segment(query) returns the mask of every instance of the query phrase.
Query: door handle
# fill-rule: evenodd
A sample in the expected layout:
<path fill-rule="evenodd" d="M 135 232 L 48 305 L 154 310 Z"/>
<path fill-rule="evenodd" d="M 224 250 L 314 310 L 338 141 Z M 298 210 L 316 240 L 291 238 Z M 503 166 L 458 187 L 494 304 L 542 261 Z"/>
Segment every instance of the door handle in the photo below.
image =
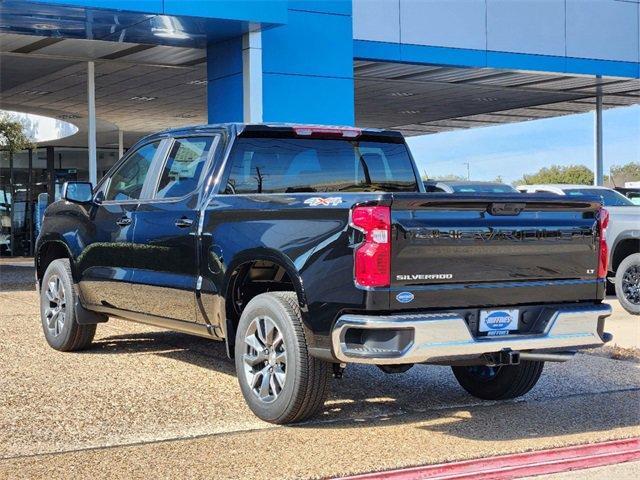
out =
<path fill-rule="evenodd" d="M 186 228 L 192 226 L 194 222 L 193 220 L 186 217 L 183 217 L 175 221 L 175 226 L 179 228 Z"/>
<path fill-rule="evenodd" d="M 115 222 L 115 223 L 120 226 L 127 226 L 131 224 L 132 223 L 132 219 L 128 217 L 123 217 L 119 219 Z"/>

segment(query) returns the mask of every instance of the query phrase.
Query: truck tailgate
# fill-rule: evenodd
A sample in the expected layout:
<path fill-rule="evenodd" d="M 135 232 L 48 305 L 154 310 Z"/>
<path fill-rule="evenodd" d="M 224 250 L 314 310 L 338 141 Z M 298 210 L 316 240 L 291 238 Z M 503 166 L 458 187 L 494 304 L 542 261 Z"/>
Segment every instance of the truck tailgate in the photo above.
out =
<path fill-rule="evenodd" d="M 601 205 L 594 199 L 568 200 L 558 196 L 522 195 L 498 196 L 494 195 L 474 196 L 443 194 L 395 194 L 392 202 L 391 307 L 413 308 L 500 306 L 530 303 L 593 300 L 602 284 L 597 278 L 598 246 L 597 212 Z"/>

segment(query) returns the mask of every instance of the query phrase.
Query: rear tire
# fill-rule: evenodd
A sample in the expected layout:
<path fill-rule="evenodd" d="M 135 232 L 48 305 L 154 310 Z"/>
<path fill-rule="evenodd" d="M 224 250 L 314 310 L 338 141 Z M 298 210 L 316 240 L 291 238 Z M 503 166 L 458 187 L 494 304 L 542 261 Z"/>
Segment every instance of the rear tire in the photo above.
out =
<path fill-rule="evenodd" d="M 60 351 L 76 351 L 85 349 L 91 344 L 95 334 L 96 324 L 86 325 L 77 324 L 77 318 L 75 307 L 78 301 L 78 296 L 74 287 L 70 264 L 68 259 L 56 259 L 49 264 L 43 277 L 40 292 L 41 322 L 46 340 L 51 347 Z"/>
<path fill-rule="evenodd" d="M 236 334 L 235 349 L 235 366 L 241 390 L 246 402 L 254 414 L 263 420 L 277 424 L 285 424 L 303 421 L 313 416 L 323 407 L 328 391 L 328 383 L 330 376 L 330 364 L 315 358 L 309 354 L 302 323 L 302 318 L 295 292 L 272 292 L 258 295 L 248 303 L 241 316 Z"/>
<path fill-rule="evenodd" d="M 488 400 L 499 400 L 515 398 L 523 395 L 530 391 L 537 383 L 543 370 L 544 362 L 532 361 L 522 361 L 521 364 L 495 367 L 481 366 L 452 366 L 454 375 L 461 386 L 469 393 L 478 398 Z"/>
<path fill-rule="evenodd" d="M 627 257 L 621 262 L 616 271 L 615 284 L 616 295 L 623 308 L 628 312 L 634 315 L 640 315 L 640 252 Z"/>

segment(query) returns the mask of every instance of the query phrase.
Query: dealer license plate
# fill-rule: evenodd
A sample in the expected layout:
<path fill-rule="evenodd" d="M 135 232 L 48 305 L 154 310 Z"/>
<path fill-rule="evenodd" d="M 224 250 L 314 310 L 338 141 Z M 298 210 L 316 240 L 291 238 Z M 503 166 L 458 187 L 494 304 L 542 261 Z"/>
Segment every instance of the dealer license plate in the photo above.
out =
<path fill-rule="evenodd" d="M 518 329 L 519 315 L 519 309 L 497 309 L 493 310 L 480 310 L 480 317 L 479 332 L 485 332 L 490 336 L 508 335 L 510 332 Z"/>

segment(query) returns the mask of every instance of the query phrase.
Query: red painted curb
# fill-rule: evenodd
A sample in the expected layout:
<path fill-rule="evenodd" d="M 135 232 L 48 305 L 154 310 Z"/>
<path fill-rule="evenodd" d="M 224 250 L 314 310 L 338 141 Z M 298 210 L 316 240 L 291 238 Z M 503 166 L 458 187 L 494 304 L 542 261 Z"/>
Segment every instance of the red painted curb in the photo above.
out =
<path fill-rule="evenodd" d="M 640 437 L 630 439 L 567 447 L 480 459 L 410 468 L 345 477 L 342 480 L 422 480 L 426 479 L 489 480 L 510 479 L 589 468 L 631 461 L 640 459 Z"/>

